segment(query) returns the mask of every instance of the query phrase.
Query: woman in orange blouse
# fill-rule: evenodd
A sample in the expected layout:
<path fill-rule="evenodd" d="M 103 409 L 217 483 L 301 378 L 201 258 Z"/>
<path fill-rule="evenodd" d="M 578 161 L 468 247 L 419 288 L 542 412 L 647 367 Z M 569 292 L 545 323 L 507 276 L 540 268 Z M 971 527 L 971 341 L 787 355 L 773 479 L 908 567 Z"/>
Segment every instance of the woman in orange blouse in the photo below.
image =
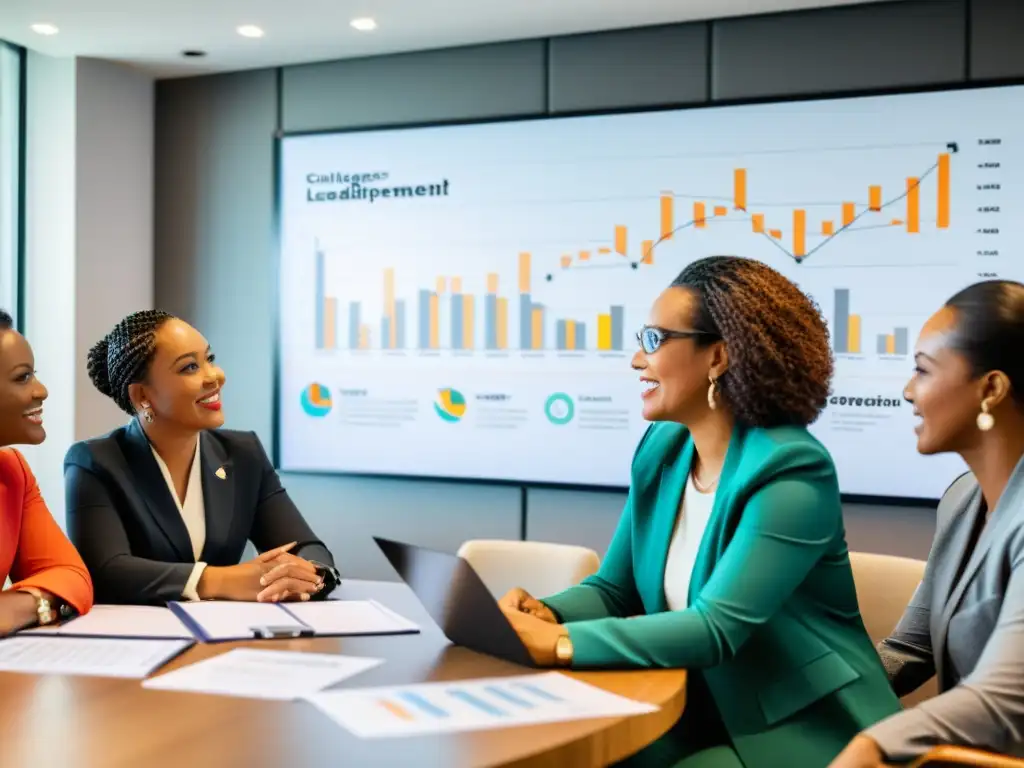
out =
<path fill-rule="evenodd" d="M 87 612 L 93 604 L 93 585 L 81 557 L 54 520 L 41 496 L 35 479 L 21 454 L 12 448 L 1 448 L 0 453 L 0 585 L 9 577 L 15 583 L 0 592 L 0 636 L 37 624 L 44 624 Z M 14 328 L 11 316 L 0 309 L 0 446 L 41 443 L 46 438 L 42 423 L 42 405 L 48 391 L 35 376 L 34 358 L 30 345 Z"/>

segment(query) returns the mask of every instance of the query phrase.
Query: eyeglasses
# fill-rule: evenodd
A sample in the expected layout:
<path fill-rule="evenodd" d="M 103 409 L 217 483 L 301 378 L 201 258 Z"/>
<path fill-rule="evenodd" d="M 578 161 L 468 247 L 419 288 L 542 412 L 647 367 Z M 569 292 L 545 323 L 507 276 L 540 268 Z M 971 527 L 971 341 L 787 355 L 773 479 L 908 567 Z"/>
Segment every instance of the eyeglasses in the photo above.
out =
<path fill-rule="evenodd" d="M 702 336 L 717 337 L 717 334 L 705 331 L 698 331 L 692 330 L 686 331 L 672 330 L 654 326 L 644 326 L 637 334 L 637 339 L 641 347 L 646 354 L 652 354 L 657 351 L 666 340 L 675 339 L 694 338 Z"/>

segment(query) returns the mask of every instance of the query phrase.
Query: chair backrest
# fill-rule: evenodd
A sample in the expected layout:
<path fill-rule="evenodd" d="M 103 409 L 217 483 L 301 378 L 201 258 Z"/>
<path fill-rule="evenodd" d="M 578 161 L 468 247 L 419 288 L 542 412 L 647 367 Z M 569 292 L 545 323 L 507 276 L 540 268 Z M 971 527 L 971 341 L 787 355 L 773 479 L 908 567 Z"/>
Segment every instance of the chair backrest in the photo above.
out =
<path fill-rule="evenodd" d="M 576 584 L 586 577 L 596 572 L 599 566 L 599 558 L 596 552 L 585 547 L 541 542 L 504 540 L 468 540 L 460 547 L 458 554 L 472 566 L 495 597 L 500 598 L 512 587 L 520 587 L 539 598 L 551 595 Z"/>
<path fill-rule="evenodd" d="M 861 615 L 872 642 L 876 644 L 890 635 L 901 617 L 923 576 L 925 561 L 894 556 L 857 552 L 851 552 L 850 557 Z M 916 691 L 903 698 L 903 706 L 911 706 L 935 695 L 938 686 L 933 678 Z"/>

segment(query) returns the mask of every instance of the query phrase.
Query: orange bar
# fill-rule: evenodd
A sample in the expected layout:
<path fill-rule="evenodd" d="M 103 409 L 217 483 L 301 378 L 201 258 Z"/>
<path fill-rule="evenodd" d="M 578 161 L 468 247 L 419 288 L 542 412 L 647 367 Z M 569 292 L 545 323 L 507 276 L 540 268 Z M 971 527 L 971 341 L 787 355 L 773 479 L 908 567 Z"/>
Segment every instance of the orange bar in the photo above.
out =
<path fill-rule="evenodd" d="M 705 202 L 695 202 L 693 205 L 693 214 L 694 226 L 698 228 L 704 228 L 706 224 Z"/>
<path fill-rule="evenodd" d="M 543 308 L 534 307 L 531 312 L 531 349 L 538 350 L 542 348 L 543 330 Z"/>
<path fill-rule="evenodd" d="M 561 267 L 566 268 L 570 266 L 572 261 L 572 257 L 568 255 L 563 255 L 561 258 Z"/>
<path fill-rule="evenodd" d="M 618 224 L 615 228 L 615 251 L 621 255 L 626 255 L 627 247 L 627 228 Z"/>
<path fill-rule="evenodd" d="M 903 225 L 904 223 L 905 222 L 901 219 L 895 218 L 890 221 L 890 225 L 897 226 Z"/>
<path fill-rule="evenodd" d="M 391 267 L 384 270 L 384 308 L 385 316 L 388 320 L 389 330 L 389 337 L 386 341 L 382 339 L 382 343 L 386 343 L 389 348 L 394 349 L 397 345 L 397 328 L 395 306 L 395 296 L 394 271 Z"/>
<path fill-rule="evenodd" d="M 578 257 L 580 261 L 585 261 L 589 260 L 591 255 L 590 251 L 583 250 L 579 252 Z"/>
<path fill-rule="evenodd" d="M 855 219 L 855 204 L 850 202 L 844 202 L 842 206 L 842 223 L 844 227 L 849 226 Z"/>
<path fill-rule="evenodd" d="M 433 293 L 429 298 L 429 345 L 431 349 L 435 349 L 439 348 L 439 296 Z"/>
<path fill-rule="evenodd" d="M 848 319 L 848 340 L 847 349 L 849 353 L 860 354 L 861 336 L 861 317 L 858 315 L 850 315 Z"/>
<path fill-rule="evenodd" d="M 413 721 L 414 717 L 408 711 L 396 704 L 388 700 L 380 700 L 379 704 L 391 714 L 405 721 Z"/>
<path fill-rule="evenodd" d="M 565 345 L 567 350 L 575 350 L 576 346 L 576 322 L 573 320 L 565 320 Z"/>
<path fill-rule="evenodd" d="M 919 233 L 919 196 L 920 188 L 919 179 L 915 177 L 907 177 L 907 216 L 906 220 L 908 233 Z"/>
<path fill-rule="evenodd" d="M 746 210 L 747 200 L 747 173 L 746 169 L 739 168 L 734 170 L 734 207 L 739 210 Z"/>
<path fill-rule="evenodd" d="M 361 324 L 359 332 L 359 348 L 364 350 L 369 348 L 370 342 L 370 331 L 369 327 Z"/>
<path fill-rule="evenodd" d="M 531 254 L 527 252 L 521 252 L 519 255 L 519 293 L 530 293 Z"/>
<path fill-rule="evenodd" d="M 462 282 L 460 277 L 451 277 L 451 289 L 453 294 L 460 294 L 462 291 Z"/>
<path fill-rule="evenodd" d="M 446 286 L 446 282 L 444 277 L 438 277 L 436 284 L 436 294 L 440 295 L 445 293 Z"/>
<path fill-rule="evenodd" d="M 770 236 L 776 239 L 782 239 L 782 231 L 777 229 L 773 229 L 769 231 Z"/>
<path fill-rule="evenodd" d="M 643 240 L 641 246 L 641 255 L 642 253 L 641 263 L 650 265 L 654 263 L 653 258 L 653 240 Z"/>
<path fill-rule="evenodd" d="M 664 240 L 671 239 L 674 228 L 674 199 L 671 193 L 662 193 L 660 197 L 660 238 Z"/>
<path fill-rule="evenodd" d="M 793 211 L 793 255 L 798 258 L 806 255 L 806 211 L 802 209 L 797 209 Z"/>
<path fill-rule="evenodd" d="M 487 276 L 487 292 L 490 294 L 496 294 L 498 291 L 498 274 L 494 273 L 489 273 Z"/>
<path fill-rule="evenodd" d="M 611 253 L 611 249 L 607 247 L 601 247 L 598 249 L 598 253 L 604 255 L 609 254 Z"/>
<path fill-rule="evenodd" d="M 498 349 L 507 349 L 508 309 L 507 298 L 498 297 L 497 300 L 497 310 L 496 327 L 497 345 Z"/>
<path fill-rule="evenodd" d="M 763 233 L 765 230 L 765 219 L 764 214 L 753 214 L 751 218 L 752 224 L 753 232 L 758 233 Z"/>
<path fill-rule="evenodd" d="M 325 349 L 334 349 L 336 344 L 336 320 L 337 298 L 329 297 L 324 299 L 324 330 L 323 335 Z"/>
<path fill-rule="evenodd" d="M 728 214 L 728 210 L 727 206 L 715 206 L 713 209 L 713 216 L 725 216 Z"/>
<path fill-rule="evenodd" d="M 886 354 L 892 355 L 895 354 L 895 337 L 892 333 L 886 336 Z"/>
<path fill-rule="evenodd" d="M 882 189 L 880 185 L 871 185 L 869 188 L 869 208 L 873 211 L 880 211 L 882 206 Z"/>
<path fill-rule="evenodd" d="M 938 183 L 937 216 L 936 227 L 941 228 L 948 228 L 950 223 L 950 153 L 941 153 L 938 157 L 937 179 Z"/>
<path fill-rule="evenodd" d="M 822 225 L 822 234 L 828 236 L 834 235 L 834 221 L 823 221 L 821 227 Z"/>
<path fill-rule="evenodd" d="M 474 318 L 474 297 L 471 293 L 463 296 L 462 300 L 463 306 L 463 349 L 472 349 L 474 345 L 474 330 L 473 326 Z"/>

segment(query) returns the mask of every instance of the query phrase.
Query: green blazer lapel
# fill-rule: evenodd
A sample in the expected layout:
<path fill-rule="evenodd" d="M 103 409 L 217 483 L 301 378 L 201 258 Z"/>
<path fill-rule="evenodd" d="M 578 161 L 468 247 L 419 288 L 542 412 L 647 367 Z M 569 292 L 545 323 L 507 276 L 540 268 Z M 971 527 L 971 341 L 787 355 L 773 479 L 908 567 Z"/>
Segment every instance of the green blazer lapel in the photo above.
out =
<path fill-rule="evenodd" d="M 656 581 L 650 588 L 649 593 L 654 599 L 654 604 L 647 607 L 647 613 L 659 613 L 667 610 L 667 602 L 664 591 L 664 581 L 668 552 L 673 535 L 682 495 L 693 458 L 694 448 L 692 438 L 688 435 L 683 446 L 672 463 L 663 465 L 658 490 L 653 517 L 651 524 L 652 558 L 646 570 Z"/>
<path fill-rule="evenodd" d="M 737 425 L 733 429 L 722 470 L 719 478 L 711 515 L 701 541 L 692 571 L 688 594 L 689 605 L 693 604 L 710 577 L 716 564 L 721 557 L 737 522 L 731 520 L 734 509 L 733 500 L 735 487 L 744 480 L 736 474 L 743 450 L 743 430 Z"/>

